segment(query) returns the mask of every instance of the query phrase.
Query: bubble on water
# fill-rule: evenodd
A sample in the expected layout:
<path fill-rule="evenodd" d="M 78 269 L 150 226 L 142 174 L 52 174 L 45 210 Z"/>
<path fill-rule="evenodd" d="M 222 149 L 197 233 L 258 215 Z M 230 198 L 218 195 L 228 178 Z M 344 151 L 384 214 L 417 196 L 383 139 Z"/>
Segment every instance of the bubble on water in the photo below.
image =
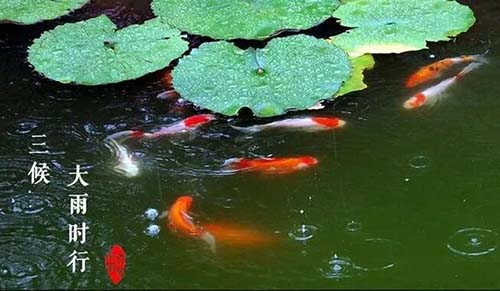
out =
<path fill-rule="evenodd" d="M 327 261 L 326 266 L 319 269 L 323 276 L 329 279 L 342 279 L 351 277 L 356 275 L 360 272 L 355 267 L 353 263 L 350 258 L 346 257 L 341 257 L 336 254 Z"/>
<path fill-rule="evenodd" d="M 158 210 L 152 208 L 148 208 L 144 213 L 144 216 L 148 219 L 152 221 L 156 219 L 157 218 L 159 214 Z"/>
<path fill-rule="evenodd" d="M 360 222 L 352 220 L 353 221 L 349 221 L 346 225 L 346 230 L 350 232 L 357 232 L 361 230 L 362 226 L 362 224 Z"/>
<path fill-rule="evenodd" d="M 431 162 L 430 158 L 429 158 L 424 155 L 419 155 L 414 157 L 409 160 L 409 165 L 413 168 L 418 169 L 422 169 L 430 167 L 431 163 Z"/>
<path fill-rule="evenodd" d="M 316 226 L 303 224 L 295 228 L 290 232 L 289 233 L 289 237 L 297 241 L 307 241 L 313 238 L 315 234 L 318 229 Z"/>
<path fill-rule="evenodd" d="M 467 228 L 456 231 L 452 236 L 450 236 L 447 246 L 449 250 L 456 254 L 464 256 L 480 256 L 489 254 L 495 251 L 498 245 L 499 237 L 498 233 L 494 231 L 489 229 L 477 228 Z"/>
<path fill-rule="evenodd" d="M 145 232 L 148 236 L 153 237 L 157 236 L 160 232 L 160 226 L 154 224 L 150 224 L 146 229 Z"/>

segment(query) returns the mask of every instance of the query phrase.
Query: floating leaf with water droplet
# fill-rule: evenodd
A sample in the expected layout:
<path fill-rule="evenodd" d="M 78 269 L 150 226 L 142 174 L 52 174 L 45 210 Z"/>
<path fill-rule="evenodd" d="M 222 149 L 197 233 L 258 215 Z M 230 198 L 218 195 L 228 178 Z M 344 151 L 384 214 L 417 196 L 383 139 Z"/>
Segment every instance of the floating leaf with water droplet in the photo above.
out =
<path fill-rule="evenodd" d="M 60 0 L 56 1 L 46 0 L 0 0 L 0 22 L 9 22 L 19 24 L 33 24 L 44 20 L 48 20 L 57 18 L 81 7 L 90 0 Z"/>
<path fill-rule="evenodd" d="M 366 70 L 370 70 L 374 67 L 375 63 L 372 55 L 368 54 L 351 59 L 352 67 L 353 67 L 352 75 L 349 80 L 345 82 L 339 91 L 336 95 L 336 97 L 348 94 L 348 93 L 365 89 L 367 86 L 364 82 L 364 77 L 363 72 Z"/>
<path fill-rule="evenodd" d="M 35 70 L 49 78 L 64 83 L 75 83 L 85 85 L 96 85 L 114 83 L 138 78 L 147 74 L 167 67 L 171 61 L 181 56 L 188 48 L 187 42 L 181 39 L 179 31 L 170 27 L 157 18 L 148 21 L 140 25 L 134 25 L 118 30 L 115 24 L 105 15 L 80 22 L 61 25 L 50 31 L 43 33 L 40 38 L 36 39 L 29 49 L 28 61 L 34 66 Z"/>
<path fill-rule="evenodd" d="M 215 39 L 233 39 L 237 38 L 252 39 L 261 39 L 266 38 L 282 30 L 293 29 L 305 29 L 315 26 L 331 17 L 332 13 L 341 3 L 337 0 L 252 0 L 200 1 L 196 0 L 153 0 L 152 8 L 156 16 L 164 17 L 166 21 L 178 29 L 194 34 L 209 36 Z"/>
<path fill-rule="evenodd" d="M 334 17 L 339 18 L 342 25 L 355 28 L 332 38 L 335 44 L 345 49 L 350 55 L 354 57 L 369 53 L 399 53 L 427 48 L 427 41 L 439 41 L 446 40 L 468 30 L 476 21 L 472 10 L 466 6 L 450 0 L 348 0 L 333 13 Z"/>
<path fill-rule="evenodd" d="M 341 86 L 351 75 L 351 64 L 347 55 L 343 50 L 326 42 L 325 40 L 303 35 L 272 39 L 264 49 L 252 49 L 242 50 L 229 43 L 223 41 L 207 43 L 192 51 L 191 55 L 184 57 L 173 71 L 173 85 L 182 97 L 201 107 L 227 115 L 236 115 L 241 108 L 248 107 L 259 117 L 266 117 L 280 115 L 291 109 L 301 110 L 306 109 L 325 99 L 329 99 L 337 93 Z"/>

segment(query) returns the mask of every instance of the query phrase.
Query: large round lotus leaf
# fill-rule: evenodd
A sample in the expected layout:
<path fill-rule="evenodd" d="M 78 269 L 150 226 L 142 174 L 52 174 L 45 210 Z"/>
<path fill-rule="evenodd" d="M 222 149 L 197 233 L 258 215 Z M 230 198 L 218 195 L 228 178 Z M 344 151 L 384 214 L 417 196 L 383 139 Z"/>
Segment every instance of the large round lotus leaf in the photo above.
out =
<path fill-rule="evenodd" d="M 36 70 L 51 79 L 64 83 L 75 83 L 85 85 L 96 85 L 120 82 L 126 80 L 135 79 L 168 66 L 171 61 L 181 56 L 188 48 L 187 42 L 181 39 L 179 31 L 170 27 L 157 18 L 148 21 L 140 25 L 134 25 L 118 30 L 108 17 L 103 15 L 86 21 L 61 25 L 52 30 L 45 33 L 33 43 L 29 50 L 28 60 Z"/>
<path fill-rule="evenodd" d="M 90 0 L 56 0 L 58 1 L 50 0 L 0 0 L 0 22 L 11 22 L 21 24 L 31 24 L 46 20 L 54 19 L 79 8 Z"/>
<path fill-rule="evenodd" d="M 351 56 L 359 56 L 366 53 L 399 53 L 427 48 L 426 41 L 438 41 L 445 40 L 469 29 L 475 21 L 473 11 L 468 7 L 454 1 L 444 0 L 349 0 L 334 12 L 333 16 L 340 19 L 340 23 L 344 26 L 356 28 L 332 38 L 334 43 L 348 51 Z"/>
<path fill-rule="evenodd" d="M 250 39 L 260 39 L 265 38 L 281 30 L 288 29 L 304 29 L 312 27 L 330 18 L 332 13 L 341 3 L 337 0 L 203 0 L 153 0 L 152 7 L 155 15 L 162 17 L 173 26 L 181 30 L 194 34 L 209 36 L 216 39 L 233 39 L 237 38 Z"/>
<path fill-rule="evenodd" d="M 348 94 L 349 93 L 362 90 L 368 87 L 363 81 L 364 77 L 363 72 L 366 70 L 370 70 L 374 67 L 375 63 L 372 55 L 368 54 L 351 59 L 353 69 L 352 74 L 349 80 L 344 83 L 339 91 L 336 95 L 336 97 Z"/>
<path fill-rule="evenodd" d="M 304 35 L 298 35 L 284 38 L 277 38 L 270 41 L 264 49 L 248 49 L 244 51 L 229 43 L 221 41 L 203 44 L 189 55 L 180 60 L 179 65 L 173 70 L 173 85 L 182 97 L 201 107 L 227 115 L 235 115 L 243 107 L 249 107 L 258 117 L 264 117 L 280 115 L 291 109 L 300 110 L 310 108 L 321 100 L 330 98 L 336 94 L 341 86 L 351 75 L 351 64 L 347 55 L 342 49 L 328 43 L 324 40 Z"/>

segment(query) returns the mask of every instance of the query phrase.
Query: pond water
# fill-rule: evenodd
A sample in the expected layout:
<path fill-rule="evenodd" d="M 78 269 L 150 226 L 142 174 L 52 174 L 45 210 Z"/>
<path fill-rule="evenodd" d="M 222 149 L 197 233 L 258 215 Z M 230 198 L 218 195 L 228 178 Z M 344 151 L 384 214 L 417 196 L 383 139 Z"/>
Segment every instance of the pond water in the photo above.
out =
<path fill-rule="evenodd" d="M 347 121 L 347 126 L 339 131 L 314 133 L 276 131 L 247 135 L 232 129 L 229 125 L 253 124 L 257 121 L 248 117 L 230 118 L 219 117 L 217 121 L 192 135 L 126 144 L 140 164 L 140 176 L 130 179 L 114 171 L 115 155 L 102 141 L 110 134 L 131 128 L 151 130 L 197 113 L 190 105 L 156 98 L 164 89 L 159 72 L 134 81 L 112 86 L 90 87 L 63 85 L 50 81 L 33 72 L 26 60 L 26 49 L 40 33 L 61 23 L 89 18 L 105 11 L 120 27 L 152 17 L 146 1 L 93 1 L 81 10 L 59 20 L 31 26 L 0 25 L 0 288 L 114 288 L 105 273 L 104 256 L 113 244 L 121 244 L 127 253 L 127 270 L 119 288 L 433 288 L 500 288 L 500 121 L 500 29 L 498 22 L 500 3 L 496 1 L 460 1 L 471 6 L 478 20 L 474 27 L 455 41 L 430 44 L 429 50 L 398 55 L 376 55 L 376 68 L 365 75 L 369 89 L 340 98 L 315 115 L 338 115 Z M 221 245 L 214 255 L 203 242 L 171 234 L 164 219 L 148 220 L 142 215 L 149 207 L 163 212 L 178 197 L 185 194 L 194 195 L 193 211 L 201 221 L 222 221 L 259 230 L 281 238 L 278 242 L 264 247 L 234 247 Z M 450 90 L 450 96 L 434 107 L 413 111 L 402 110 L 402 103 L 414 93 L 403 86 L 405 79 L 415 70 L 438 59 L 465 54 L 482 53 L 488 49 L 490 63 L 468 75 Z M 252 173 L 222 174 L 219 169 L 225 159 L 244 156 L 291 156 L 314 155 L 321 161 L 317 167 L 289 175 L 267 176 Z M 33 186 L 27 173 L 34 161 L 47 163 L 51 169 L 51 183 Z M 69 194 L 89 193 L 88 212 L 84 217 L 69 215 Z M 68 224 L 83 222 L 90 226 L 86 244 L 82 246 L 68 243 Z M 74 249 L 88 251 L 87 272 L 72 274 L 66 265 Z M 77 163 L 90 174 L 85 177 L 89 187 L 68 187 Z M 29 155 L 35 135 L 44 135 L 51 155 Z M 331 32 L 331 21 L 307 33 L 323 37 Z M 147 231 L 158 231 L 150 225 L 159 225 L 159 234 L 150 236 Z M 287 116 L 302 116 L 301 111 Z"/>

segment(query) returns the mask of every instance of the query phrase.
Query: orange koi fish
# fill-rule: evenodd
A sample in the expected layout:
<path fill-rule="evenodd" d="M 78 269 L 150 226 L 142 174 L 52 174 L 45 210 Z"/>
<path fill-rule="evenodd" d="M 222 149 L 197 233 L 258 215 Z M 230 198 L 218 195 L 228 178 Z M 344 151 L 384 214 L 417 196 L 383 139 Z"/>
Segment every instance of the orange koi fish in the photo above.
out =
<path fill-rule="evenodd" d="M 141 131 L 135 130 L 131 130 L 115 133 L 107 138 L 123 141 L 131 138 L 135 138 L 139 139 L 144 138 L 157 138 L 161 136 L 170 135 L 187 132 L 194 130 L 201 126 L 206 124 L 216 119 L 215 115 L 209 114 L 201 114 L 192 116 L 183 120 L 166 127 L 163 127 L 160 129 L 151 133 L 146 133 Z"/>
<path fill-rule="evenodd" d="M 223 166 L 228 169 L 242 171 L 258 171 L 262 172 L 266 174 L 286 174 L 305 169 L 309 168 L 315 165 L 319 162 L 315 157 L 309 156 L 302 156 L 304 157 L 281 158 L 261 158 L 255 159 L 239 158 L 235 158 L 226 160 Z"/>
<path fill-rule="evenodd" d="M 447 79 L 413 96 L 406 101 L 402 106 L 406 109 L 413 109 L 424 106 L 424 105 L 431 106 L 435 105 L 444 95 L 445 91 L 471 71 L 477 68 L 484 63 L 479 63 L 475 62 L 468 65 L 460 72 L 455 76 Z"/>
<path fill-rule="evenodd" d="M 246 229 L 230 224 L 221 225 L 217 224 L 209 224 L 206 226 L 201 226 L 194 223 L 192 217 L 188 214 L 191 208 L 193 200 L 192 196 L 180 196 L 170 208 L 167 215 L 168 219 L 168 226 L 171 231 L 182 234 L 186 236 L 200 239 L 206 242 L 212 251 L 216 252 L 216 243 L 227 244 L 232 246 L 247 247 L 261 247 L 276 241 L 277 238 L 252 229 Z"/>
<path fill-rule="evenodd" d="M 234 128 L 241 131 L 249 133 L 253 133 L 268 129 L 284 128 L 289 129 L 297 129 L 306 131 L 311 132 L 325 130 L 331 130 L 342 127 L 346 124 L 346 122 L 336 117 L 308 117 L 306 118 L 295 118 L 277 121 L 266 124 L 260 125 L 256 125 L 248 127 L 241 127 L 231 126 Z"/>
<path fill-rule="evenodd" d="M 215 252 L 216 248 L 214 236 L 207 231 L 204 227 L 197 225 L 193 222 L 193 218 L 189 216 L 189 212 L 191 208 L 194 199 L 190 196 L 180 196 L 174 203 L 170 208 L 168 212 L 168 226 L 172 231 L 180 233 L 187 236 L 192 237 L 198 238 L 206 242 L 209 246 L 212 251 Z"/>
<path fill-rule="evenodd" d="M 233 224 L 228 223 L 224 224 L 217 223 L 219 224 L 209 224 L 204 227 L 217 239 L 217 240 L 236 247 L 263 247 L 271 244 L 278 241 L 278 239 L 276 236 L 268 235 L 262 233 L 254 229 L 245 228 L 245 229 Z"/>
<path fill-rule="evenodd" d="M 458 57 L 444 59 L 423 67 L 416 72 L 410 76 L 405 85 L 408 88 L 412 88 L 419 85 L 427 82 L 434 79 L 440 78 L 443 72 L 448 70 L 457 64 L 475 62 L 484 63 L 488 62 L 484 55 L 486 54 L 478 54 L 474 55 L 466 55 Z"/>

